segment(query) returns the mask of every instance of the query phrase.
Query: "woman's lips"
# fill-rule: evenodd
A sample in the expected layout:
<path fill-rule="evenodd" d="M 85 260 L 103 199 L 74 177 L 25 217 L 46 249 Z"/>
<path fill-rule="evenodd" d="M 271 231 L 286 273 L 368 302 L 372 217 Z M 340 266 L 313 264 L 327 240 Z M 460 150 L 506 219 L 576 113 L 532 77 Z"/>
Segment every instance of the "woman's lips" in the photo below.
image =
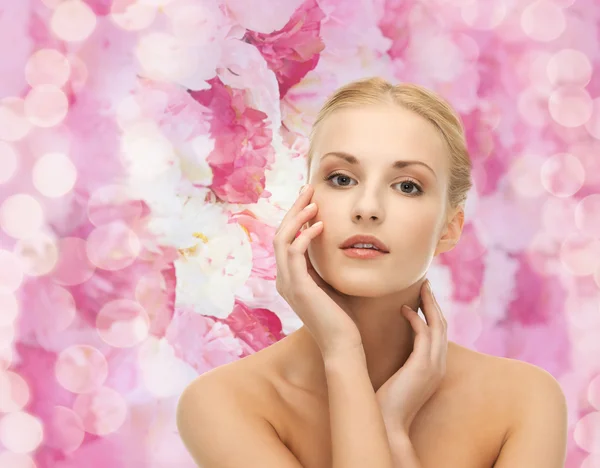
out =
<path fill-rule="evenodd" d="M 386 255 L 387 253 L 377 250 L 373 249 L 361 248 L 345 248 L 347 249 L 342 249 L 343 253 L 347 256 L 351 258 L 366 259 L 371 259 L 380 257 Z"/>

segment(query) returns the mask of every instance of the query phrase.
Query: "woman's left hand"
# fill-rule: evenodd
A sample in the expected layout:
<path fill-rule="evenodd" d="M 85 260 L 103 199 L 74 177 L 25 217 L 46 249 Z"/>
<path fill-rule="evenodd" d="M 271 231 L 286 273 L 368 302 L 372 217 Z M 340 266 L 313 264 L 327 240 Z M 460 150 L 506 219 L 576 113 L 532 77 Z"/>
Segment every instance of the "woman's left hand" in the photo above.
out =
<path fill-rule="evenodd" d="M 376 396 L 382 412 L 388 432 L 404 432 L 407 436 L 411 424 L 417 413 L 427 400 L 435 393 L 445 374 L 446 366 L 446 357 L 448 344 L 447 337 L 447 323 L 437 302 L 434 297 L 428 279 L 421 288 L 421 307 L 426 318 L 427 323 L 420 318 L 416 312 L 407 306 L 403 306 L 402 313 L 409 321 L 415 332 L 414 348 L 405 364 L 377 390 Z"/>

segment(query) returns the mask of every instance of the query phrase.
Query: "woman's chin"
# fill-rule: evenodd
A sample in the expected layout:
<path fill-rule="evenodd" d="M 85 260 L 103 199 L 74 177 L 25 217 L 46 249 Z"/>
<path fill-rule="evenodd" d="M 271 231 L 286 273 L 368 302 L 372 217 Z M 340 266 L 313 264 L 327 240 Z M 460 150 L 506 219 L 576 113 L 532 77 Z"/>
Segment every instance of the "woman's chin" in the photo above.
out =
<path fill-rule="evenodd" d="M 347 296 L 366 297 L 378 297 L 386 294 L 386 291 L 383 289 L 384 283 L 380 281 L 374 280 L 372 276 L 369 278 L 344 278 L 337 277 L 334 283 L 336 284 L 329 283 L 336 291 Z"/>

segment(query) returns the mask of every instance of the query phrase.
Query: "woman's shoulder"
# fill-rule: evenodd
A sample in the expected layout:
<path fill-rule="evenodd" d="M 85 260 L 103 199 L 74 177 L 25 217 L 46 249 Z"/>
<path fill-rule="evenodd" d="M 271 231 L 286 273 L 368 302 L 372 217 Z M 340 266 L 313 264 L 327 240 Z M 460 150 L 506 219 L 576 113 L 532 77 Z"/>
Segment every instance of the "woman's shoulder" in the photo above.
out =
<path fill-rule="evenodd" d="M 224 395 L 228 395 L 237 400 L 254 404 L 259 400 L 268 400 L 272 395 L 273 386 L 271 383 L 261 358 L 265 350 L 262 350 L 256 353 L 226 364 L 221 365 L 206 372 L 198 376 L 190 383 L 186 389 L 188 391 L 194 388 L 199 389 L 203 387 L 221 388 Z"/>
<path fill-rule="evenodd" d="M 185 388 L 183 393 L 196 396 L 187 400 L 188 404 L 194 405 L 195 400 L 200 401 L 204 395 L 217 395 L 222 400 L 233 402 L 253 416 L 270 422 L 273 411 L 276 411 L 279 394 L 269 371 L 268 360 L 269 348 L 264 349 L 235 361 L 214 368 L 198 376 Z"/>
<path fill-rule="evenodd" d="M 478 364 L 472 366 L 472 376 L 478 384 L 472 387 L 480 389 L 479 401 L 485 402 L 485 409 L 488 414 L 495 415 L 503 434 L 498 454 L 504 465 L 512 466 L 517 459 L 539 460 L 543 452 L 549 460 L 564 457 L 565 443 L 567 431 L 568 409 L 565 395 L 558 380 L 546 369 L 528 362 L 506 357 L 493 356 L 475 352 L 470 352 L 473 362 Z M 485 429 L 488 418 L 479 426 Z M 545 451 L 545 447 L 551 447 L 552 451 Z"/>
<path fill-rule="evenodd" d="M 561 387 L 556 378 L 547 370 L 528 362 L 511 358 L 492 355 L 473 350 L 454 343 L 449 343 L 449 356 L 453 355 L 454 359 L 451 364 L 454 370 L 451 380 L 458 383 L 451 386 L 459 396 L 477 398 L 491 411 L 495 412 L 503 422 L 508 432 L 520 422 L 524 408 L 536 399 L 547 397 L 556 400 L 563 398 Z"/>
<path fill-rule="evenodd" d="M 294 456 L 282 442 L 280 431 L 273 421 L 272 415 L 276 408 L 275 399 L 276 395 L 268 381 L 257 370 L 254 359 L 247 359 L 251 356 L 212 369 L 196 377 L 183 391 L 179 398 L 176 411 L 176 423 L 181 438 L 191 455 L 199 466 L 220 466 L 224 463 L 228 466 L 240 466 L 249 460 L 254 460 L 265 466 L 298 466 Z M 232 452 L 229 447 L 232 434 L 236 440 L 236 450 Z"/>
<path fill-rule="evenodd" d="M 536 382 L 540 382 L 549 385 L 558 385 L 558 382 L 552 374 L 543 368 L 529 362 L 512 358 L 492 355 L 476 351 L 456 345 L 466 355 L 468 355 L 473 363 L 475 372 L 482 377 L 496 386 L 500 386 L 505 390 L 522 394 L 526 394 L 529 390 L 529 384 Z"/>
<path fill-rule="evenodd" d="M 449 364 L 458 378 L 465 382 L 465 377 L 472 383 L 479 383 L 487 386 L 507 397 L 526 394 L 529 390 L 529 385 L 533 382 L 545 381 L 549 385 L 558 385 L 557 381 L 547 370 L 525 361 L 483 353 L 463 346 L 453 342 L 449 342 Z"/>

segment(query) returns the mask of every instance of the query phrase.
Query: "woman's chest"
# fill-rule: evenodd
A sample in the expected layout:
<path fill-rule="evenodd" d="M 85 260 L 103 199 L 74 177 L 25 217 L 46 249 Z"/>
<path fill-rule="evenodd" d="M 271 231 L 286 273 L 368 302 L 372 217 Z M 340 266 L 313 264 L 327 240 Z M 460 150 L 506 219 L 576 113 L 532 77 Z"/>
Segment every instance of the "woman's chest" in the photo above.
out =
<path fill-rule="evenodd" d="M 423 468 L 456 468 L 491 468 L 496 459 L 503 440 L 502 423 L 490 412 L 486 412 L 479 402 L 462 403 L 446 398 L 432 398 L 421 410 L 413 423 L 409 436 Z M 331 433 L 327 404 L 306 398 L 297 398 L 289 397 L 278 411 L 277 429 L 282 440 L 305 468 L 322 468 L 331 467 Z"/>

